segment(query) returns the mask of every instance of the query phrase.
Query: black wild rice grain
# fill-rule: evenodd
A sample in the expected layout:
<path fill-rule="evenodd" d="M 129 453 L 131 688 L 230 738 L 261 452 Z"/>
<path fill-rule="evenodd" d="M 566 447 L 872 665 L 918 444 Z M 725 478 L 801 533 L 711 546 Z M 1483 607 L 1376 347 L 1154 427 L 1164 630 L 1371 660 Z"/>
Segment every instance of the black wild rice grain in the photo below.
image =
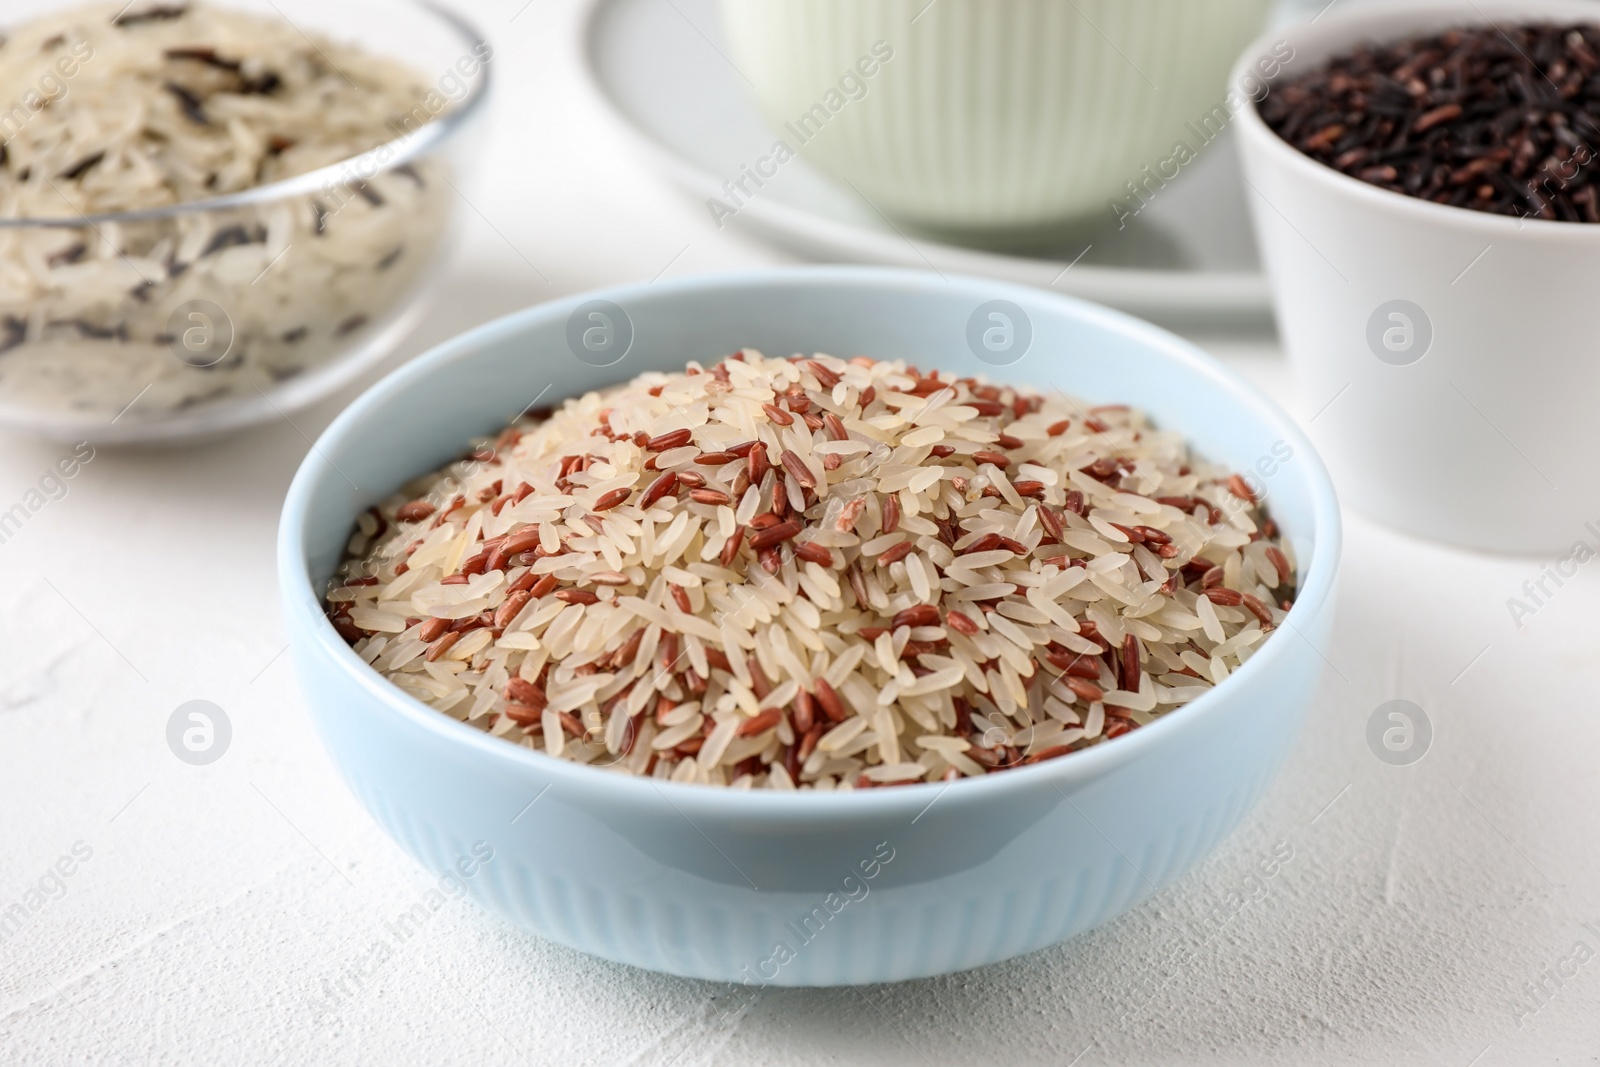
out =
<path fill-rule="evenodd" d="M 99 151 L 84 158 L 58 176 L 64 180 L 77 180 L 104 159 L 105 151 Z"/>
<path fill-rule="evenodd" d="M 0 354 L 23 343 L 27 336 L 27 324 L 25 320 L 14 316 L 8 315 L 0 319 Z"/>
<path fill-rule="evenodd" d="M 248 229 L 241 225 L 232 225 L 219 230 L 206 245 L 200 254 L 201 258 L 232 247 L 266 242 L 268 235 L 265 228 L 260 226 Z"/>
<path fill-rule="evenodd" d="M 165 89 L 176 98 L 185 116 L 198 125 L 209 125 L 209 119 L 205 112 L 201 99 L 192 91 L 181 85 L 169 81 L 164 84 Z"/>
<path fill-rule="evenodd" d="M 138 11 L 125 11 L 112 18 L 112 25 L 119 27 L 126 27 L 149 22 L 175 20 L 183 17 L 188 11 L 187 5 L 158 6 Z"/>
<path fill-rule="evenodd" d="M 234 73 L 240 72 L 242 65 L 240 61 L 219 56 L 215 49 L 208 47 L 183 47 L 164 50 L 164 57 L 171 60 L 189 60 Z"/>

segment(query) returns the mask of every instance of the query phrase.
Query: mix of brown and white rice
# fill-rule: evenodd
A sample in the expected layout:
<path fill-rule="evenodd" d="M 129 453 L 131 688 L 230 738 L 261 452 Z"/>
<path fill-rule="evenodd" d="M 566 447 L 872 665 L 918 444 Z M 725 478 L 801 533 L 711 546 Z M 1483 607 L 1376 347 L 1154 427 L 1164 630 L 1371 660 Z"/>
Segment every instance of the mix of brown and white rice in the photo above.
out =
<path fill-rule="evenodd" d="M 507 741 L 616 772 L 739 788 L 839 790 L 982 775 L 1067 754 L 1131 731 L 1205 693 L 1248 659 L 1284 618 L 1295 589 L 1294 559 L 1246 481 L 1193 455 L 1180 435 L 1153 428 L 1139 411 L 922 372 L 903 363 L 818 356 L 775 359 L 747 349 L 706 368 L 643 375 L 621 388 L 568 401 L 556 411 L 529 414 L 461 459 L 362 515 L 327 599 L 331 622 L 364 660 L 418 700 Z"/>

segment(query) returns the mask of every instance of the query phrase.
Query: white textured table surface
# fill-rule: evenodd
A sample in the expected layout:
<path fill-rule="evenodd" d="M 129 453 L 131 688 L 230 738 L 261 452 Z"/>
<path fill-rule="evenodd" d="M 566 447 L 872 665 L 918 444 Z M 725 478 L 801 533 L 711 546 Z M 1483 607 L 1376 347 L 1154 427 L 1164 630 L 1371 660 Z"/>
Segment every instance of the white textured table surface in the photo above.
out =
<path fill-rule="evenodd" d="M 274 587 L 273 538 L 280 499 L 308 443 L 349 396 L 218 446 L 163 454 L 100 454 L 0 549 L 0 914 L 22 902 L 27 919 L 0 941 L 0 1063 L 930 1064 L 1357 1063 L 1472 1065 L 1600 1062 L 1600 624 L 1600 565 L 1583 568 L 1518 629 L 1505 604 L 1544 562 L 1481 558 L 1412 541 L 1350 516 L 1340 615 L 1321 692 L 1287 770 L 1242 827 L 1192 875 L 1127 916 L 1076 941 L 978 972 L 890 987 L 767 993 L 734 1023 L 717 1023 L 713 985 L 627 970 L 539 941 L 460 901 L 442 908 L 409 937 L 386 929 L 434 883 L 378 831 L 339 783 L 310 730 L 286 658 Z M 468 6 L 500 43 L 496 136 L 467 241 L 440 305 L 406 355 L 502 311 L 598 284 L 779 262 L 778 255 L 709 228 L 703 213 L 645 175 L 575 88 L 574 2 L 475 0 Z M 216 702 L 232 721 L 232 744 L 216 764 L 194 768 L 174 758 L 163 736 L 170 714 L 191 698 Z M 1410 767 L 1380 763 L 1365 740 L 1369 715 L 1391 698 L 1415 701 L 1433 722 L 1432 749 Z M 0 510 L 23 498 L 64 451 L 26 440 L 0 439 Z M 1294 407 L 1280 359 L 1270 344 L 1233 341 L 1209 347 Z M 1246 879 L 1276 849 L 1294 856 L 1265 883 Z"/>

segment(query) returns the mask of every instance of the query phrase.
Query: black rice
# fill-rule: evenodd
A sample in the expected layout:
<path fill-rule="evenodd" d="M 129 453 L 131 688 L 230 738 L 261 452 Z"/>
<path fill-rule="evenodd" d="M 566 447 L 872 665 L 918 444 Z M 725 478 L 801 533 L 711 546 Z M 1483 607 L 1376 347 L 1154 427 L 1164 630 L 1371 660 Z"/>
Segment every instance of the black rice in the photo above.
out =
<path fill-rule="evenodd" d="M 1465 28 L 1381 45 L 1374 44 L 1335 58 L 1307 75 L 1283 83 L 1259 105 L 1263 121 L 1295 148 L 1342 173 L 1393 192 L 1472 210 L 1558 221 L 1600 223 L 1600 184 L 1594 164 L 1600 139 L 1600 26 L 1584 24 L 1530 24 Z"/>

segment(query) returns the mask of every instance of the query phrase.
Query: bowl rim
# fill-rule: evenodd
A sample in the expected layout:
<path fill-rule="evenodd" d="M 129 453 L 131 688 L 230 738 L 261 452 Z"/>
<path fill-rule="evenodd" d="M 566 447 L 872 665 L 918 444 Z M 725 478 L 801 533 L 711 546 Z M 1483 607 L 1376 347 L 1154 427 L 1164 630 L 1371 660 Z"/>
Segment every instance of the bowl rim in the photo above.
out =
<path fill-rule="evenodd" d="M 79 213 L 72 217 L 0 217 L 0 230 L 36 228 L 56 229 L 151 221 L 265 203 L 319 191 L 332 184 L 362 177 L 363 166 L 370 161 L 372 174 L 383 173 L 423 157 L 454 135 L 481 110 L 493 83 L 492 62 L 480 64 L 481 75 L 459 104 L 415 131 L 314 170 L 228 194 L 155 207 L 93 214 Z M 435 0 L 402 0 L 408 8 L 436 19 L 444 31 L 453 32 L 471 51 L 480 46 L 493 46 L 473 22 Z"/>
<path fill-rule="evenodd" d="M 957 782 L 924 782 L 902 787 L 820 794 L 765 790 L 738 791 L 611 773 L 507 743 L 432 708 L 395 687 L 356 655 L 326 620 L 302 545 L 311 493 L 318 480 L 339 476 L 329 456 L 394 398 L 428 381 L 455 363 L 540 323 L 560 322 L 588 300 L 660 300 L 691 292 L 773 288 L 860 288 L 947 293 L 960 286 L 1027 307 L 1052 302 L 1073 317 L 1131 337 L 1210 379 L 1249 413 L 1291 444 L 1312 504 L 1311 538 L 1316 548 L 1284 627 L 1309 642 L 1295 622 L 1314 618 L 1331 607 L 1341 552 L 1342 531 L 1338 499 L 1325 466 L 1299 424 L 1263 393 L 1190 342 L 1135 317 L 1073 297 L 1016 284 L 897 268 L 809 265 L 695 275 L 663 282 L 639 282 L 584 292 L 529 307 L 477 327 L 439 345 L 383 378 L 350 404 L 317 438 L 297 471 L 284 501 L 277 544 L 280 591 L 289 631 L 308 638 L 312 651 L 390 711 L 444 744 L 459 746 L 544 780 L 583 792 L 604 792 L 618 802 L 669 803 L 682 814 L 788 823 L 925 811 Z M 1287 653 L 1291 641 L 1271 641 L 1220 685 L 1182 708 L 1185 714 L 1165 716 L 1134 732 L 1068 756 L 964 782 L 947 804 L 972 805 L 1037 787 L 1076 787 L 1136 761 L 1153 748 L 1215 716 L 1233 691 Z M 301 641 L 291 642 L 297 659 L 305 653 Z"/>
<path fill-rule="evenodd" d="M 1501 16 L 1521 24 L 1564 17 L 1600 26 L 1600 12 L 1590 0 L 1479 0 L 1466 6 L 1451 0 L 1385 0 L 1379 3 L 1278 26 L 1252 41 L 1234 64 L 1229 83 L 1236 86 L 1246 74 L 1259 78 L 1252 65 L 1280 41 L 1315 52 L 1317 65 L 1367 40 L 1397 40 L 1426 29 L 1495 24 Z M 1242 151 L 1247 144 L 1277 166 L 1292 169 L 1295 179 L 1320 188 L 1325 192 L 1363 202 L 1375 210 L 1409 215 L 1418 223 L 1457 227 L 1496 240 L 1600 241 L 1600 225 L 1508 216 L 1446 205 L 1381 188 L 1343 173 L 1301 152 L 1271 129 L 1261 117 L 1257 102 L 1249 99 L 1237 114 Z M 1266 82 L 1272 87 L 1293 79 L 1294 75 L 1284 71 Z"/>

